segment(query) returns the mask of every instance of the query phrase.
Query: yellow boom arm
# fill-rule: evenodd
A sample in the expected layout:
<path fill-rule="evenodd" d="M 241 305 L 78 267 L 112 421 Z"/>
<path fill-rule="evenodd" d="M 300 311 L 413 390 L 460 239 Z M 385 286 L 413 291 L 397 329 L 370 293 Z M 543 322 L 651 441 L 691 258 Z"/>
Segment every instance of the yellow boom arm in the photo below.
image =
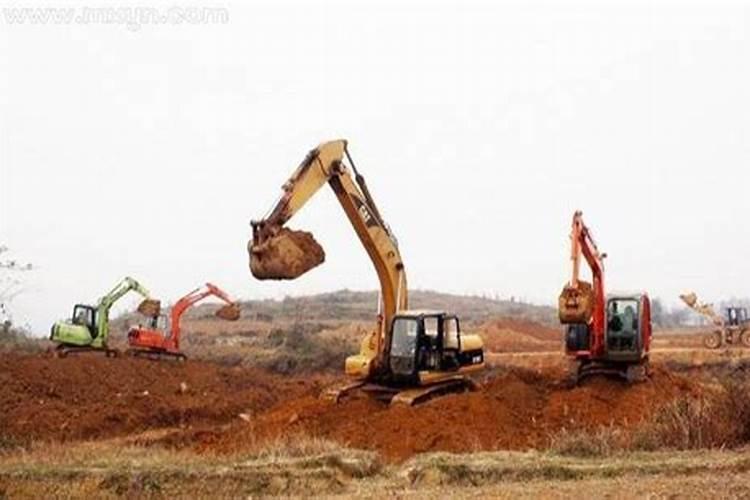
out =
<path fill-rule="evenodd" d="M 711 304 L 699 302 L 697 296 L 693 291 L 685 294 L 680 295 L 681 300 L 690 308 L 707 318 L 715 325 L 720 327 L 724 327 L 724 319 L 718 314 L 716 312 Z"/>
<path fill-rule="evenodd" d="M 260 279 L 293 279 L 322 263 L 325 258 L 322 250 L 309 233 L 293 232 L 283 227 L 325 183 L 330 185 L 371 260 L 379 277 L 382 309 L 378 317 L 377 328 L 363 340 L 359 356 L 350 356 L 345 363 L 347 374 L 366 378 L 373 375 L 384 366 L 383 359 L 384 346 L 389 345 L 388 332 L 392 318 L 399 311 L 407 308 L 408 295 L 405 271 L 395 238 L 381 217 L 362 176 L 358 173 L 348 152 L 346 140 L 337 140 L 321 144 L 310 152 L 283 187 L 282 196 L 269 215 L 261 221 L 252 221 L 253 239 L 249 242 L 250 268 L 254 276 Z M 345 156 L 357 177 L 353 178 L 344 162 Z"/>

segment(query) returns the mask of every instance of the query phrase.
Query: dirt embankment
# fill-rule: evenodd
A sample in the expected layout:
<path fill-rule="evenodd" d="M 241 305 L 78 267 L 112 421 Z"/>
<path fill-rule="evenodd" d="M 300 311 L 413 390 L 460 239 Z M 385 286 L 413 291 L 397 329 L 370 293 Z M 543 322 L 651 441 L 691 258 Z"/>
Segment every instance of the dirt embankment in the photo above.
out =
<path fill-rule="evenodd" d="M 504 318 L 485 323 L 477 330 L 484 340 L 486 349 L 491 352 L 531 352 L 555 350 L 560 350 L 562 343 L 562 333 L 560 328 L 555 328 L 531 321 L 518 319 Z"/>
<path fill-rule="evenodd" d="M 109 359 L 97 354 L 87 354 L 63 359 L 48 358 L 40 356 L 0 355 L 0 437 L 12 437 L 19 440 L 35 439 L 46 440 L 94 439 L 127 434 L 155 428 L 207 424 L 220 424 L 236 418 L 238 414 L 272 406 L 282 398 L 299 396 L 314 388 L 316 383 L 273 375 L 261 370 L 242 368 L 229 368 L 194 360 L 183 364 L 126 358 Z"/>
<path fill-rule="evenodd" d="M 681 396 L 699 396 L 700 386 L 660 368 L 649 382 L 630 387 L 617 380 L 601 378 L 588 380 L 583 386 L 571 388 L 562 383 L 562 373 L 550 370 L 540 374 L 519 370 L 493 374 L 476 392 L 446 396 L 416 407 L 391 407 L 367 398 L 356 398 L 334 405 L 310 395 L 283 403 L 270 411 L 256 416 L 250 424 L 239 423 L 214 435 L 204 446 L 223 452 L 240 451 L 246 443 L 276 438 L 296 433 L 331 439 L 352 447 L 379 451 L 390 460 L 401 460 L 423 451 L 473 452 L 485 450 L 542 448 L 548 446 L 550 437 L 564 428 L 572 430 L 585 429 L 593 430 L 599 426 L 614 425 L 628 432 L 664 405 Z"/>
<path fill-rule="evenodd" d="M 660 408 L 679 398 L 696 398 L 704 392 L 704 385 L 658 366 L 649 382 L 629 386 L 618 380 L 593 377 L 577 388 L 566 385 L 562 371 L 550 367 L 537 372 L 518 368 L 495 370 L 485 374 L 477 392 L 445 396 L 416 407 L 391 406 L 359 395 L 335 404 L 318 398 L 322 390 L 334 382 L 330 378 L 279 376 L 258 369 L 234 368 L 193 360 L 183 364 L 124 358 L 114 360 L 95 355 L 56 359 L 43 357 L 0 355 L 0 437 L 7 441 L 96 439 L 128 435 L 142 444 L 155 444 L 225 453 L 250 451 L 271 441 L 299 436 L 328 439 L 350 447 L 377 451 L 389 460 L 399 461 L 419 453 L 431 451 L 470 452 L 486 450 L 546 448 L 551 437 L 563 430 L 595 430 L 600 426 L 613 425 L 627 433 L 637 428 L 640 422 L 653 416 Z M 166 430 L 158 435 L 143 432 L 157 429 Z"/>

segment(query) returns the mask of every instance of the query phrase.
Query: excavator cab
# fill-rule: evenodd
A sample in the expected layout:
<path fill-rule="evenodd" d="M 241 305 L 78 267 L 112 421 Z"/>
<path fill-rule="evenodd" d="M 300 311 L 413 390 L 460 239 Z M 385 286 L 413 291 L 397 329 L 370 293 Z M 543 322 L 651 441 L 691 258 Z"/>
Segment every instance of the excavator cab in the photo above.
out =
<path fill-rule="evenodd" d="M 75 325 L 82 326 L 88 329 L 92 338 L 96 337 L 98 332 L 95 325 L 96 321 L 96 309 L 92 306 L 80 304 L 75 304 L 72 317 L 72 323 Z"/>
<path fill-rule="evenodd" d="M 100 332 L 96 325 L 97 313 L 97 309 L 88 305 L 78 304 L 74 306 L 72 317 L 69 319 L 58 321 L 53 324 L 50 331 L 50 340 L 65 346 L 87 346 L 98 337 Z"/>
<path fill-rule="evenodd" d="M 483 350 L 480 346 L 474 349 L 469 341 L 463 346 L 458 317 L 441 312 L 421 311 L 399 313 L 394 317 L 391 328 L 391 343 L 389 353 L 390 375 L 393 382 L 407 384 L 420 384 L 422 378 L 436 372 L 450 373 L 471 365 L 483 366 Z"/>
<path fill-rule="evenodd" d="M 727 325 L 732 326 L 739 326 L 744 324 L 748 322 L 747 309 L 742 307 L 727 307 L 725 311 Z"/>
<path fill-rule="evenodd" d="M 646 294 L 615 295 L 607 298 L 605 345 L 608 358 L 613 361 L 632 362 L 639 362 L 649 347 L 651 335 L 650 302 Z"/>

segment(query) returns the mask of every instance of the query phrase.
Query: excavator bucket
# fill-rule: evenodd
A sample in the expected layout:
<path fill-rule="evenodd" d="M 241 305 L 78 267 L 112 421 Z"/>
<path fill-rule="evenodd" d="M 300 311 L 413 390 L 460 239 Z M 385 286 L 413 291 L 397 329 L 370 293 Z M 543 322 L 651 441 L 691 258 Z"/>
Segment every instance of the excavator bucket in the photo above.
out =
<path fill-rule="evenodd" d="M 680 297 L 683 301 L 684 303 L 690 307 L 692 307 L 696 305 L 697 301 L 697 295 L 693 292 L 689 293 L 680 295 Z"/>
<path fill-rule="evenodd" d="M 226 320 L 231 321 L 235 321 L 239 319 L 240 315 L 240 308 L 238 304 L 227 304 L 216 311 L 215 315 L 220 318 Z"/>
<path fill-rule="evenodd" d="M 579 281 L 577 287 L 573 287 L 569 285 L 565 286 L 559 297 L 558 309 L 559 319 L 562 324 L 580 323 L 587 323 L 592 316 L 594 303 L 594 295 L 592 286 L 589 282 Z"/>
<path fill-rule="evenodd" d="M 250 268 L 254 277 L 263 280 L 271 279 L 280 280 L 295 279 L 325 261 L 325 253 L 323 249 L 309 232 L 290 230 L 282 227 L 276 234 L 257 243 L 251 240 L 248 246 L 250 257 Z"/>
<path fill-rule="evenodd" d="M 160 301 L 153 299 L 144 299 L 139 305 L 137 309 L 139 313 L 143 314 L 143 315 L 152 317 L 154 316 L 158 316 L 160 312 Z"/>

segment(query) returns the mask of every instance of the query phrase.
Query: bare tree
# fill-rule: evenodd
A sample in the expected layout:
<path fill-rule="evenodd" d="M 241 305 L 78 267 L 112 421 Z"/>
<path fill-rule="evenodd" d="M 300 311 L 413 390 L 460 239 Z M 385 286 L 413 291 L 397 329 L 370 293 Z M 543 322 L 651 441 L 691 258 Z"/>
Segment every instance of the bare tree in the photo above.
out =
<path fill-rule="evenodd" d="M 10 302 L 23 291 L 22 286 L 22 281 L 19 275 L 24 272 L 31 271 L 34 267 L 29 263 L 23 263 L 8 257 L 9 249 L 7 246 L 0 244 L 0 321 L 6 328 L 10 327 L 11 316 L 9 308 Z"/>

